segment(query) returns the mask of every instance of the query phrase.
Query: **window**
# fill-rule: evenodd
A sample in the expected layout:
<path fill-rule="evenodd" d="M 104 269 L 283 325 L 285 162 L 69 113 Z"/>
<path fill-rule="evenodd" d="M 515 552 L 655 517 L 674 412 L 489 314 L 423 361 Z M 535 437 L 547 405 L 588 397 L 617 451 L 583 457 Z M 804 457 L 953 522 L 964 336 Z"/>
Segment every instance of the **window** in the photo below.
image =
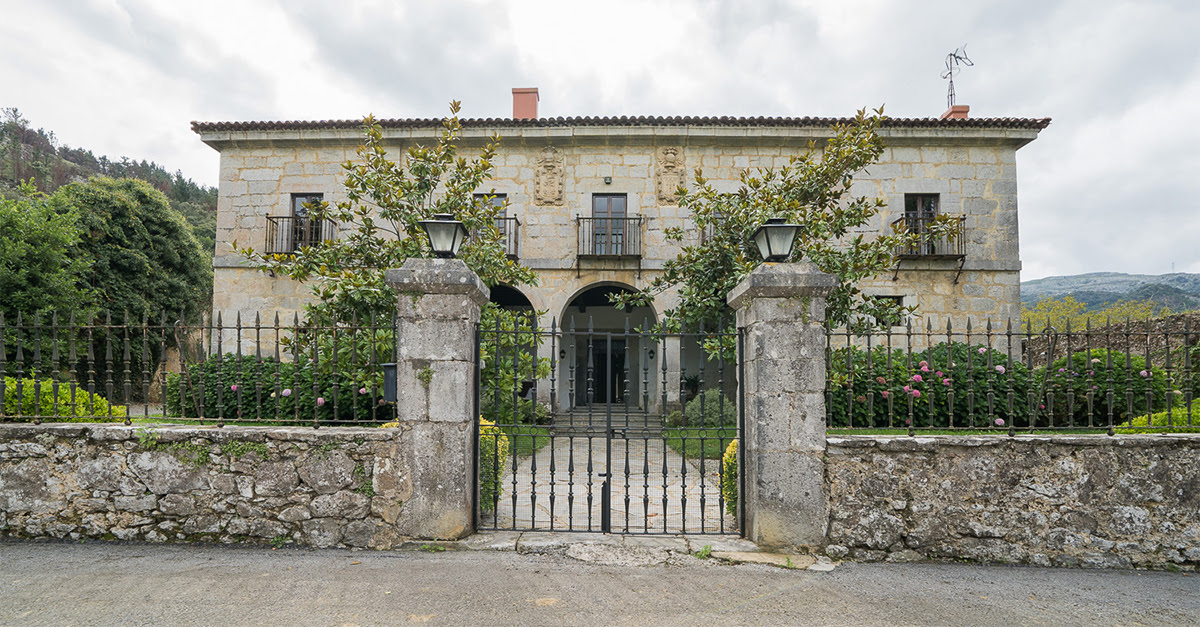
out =
<path fill-rule="evenodd" d="M 932 219 L 938 214 L 939 194 L 905 194 L 905 216 L 913 218 L 923 218 Z"/>
<path fill-rule="evenodd" d="M 908 232 L 920 235 L 920 240 L 912 252 L 916 254 L 927 255 L 937 254 L 937 242 L 931 237 L 926 235 L 930 223 L 938 214 L 939 194 L 905 194 L 905 214 L 904 218 L 905 226 Z"/>
<path fill-rule="evenodd" d="M 595 255 L 622 255 L 625 251 L 625 225 L 627 214 L 627 199 L 625 194 L 594 194 L 593 199 L 592 217 L 593 221 L 593 249 Z"/>
<path fill-rule="evenodd" d="M 499 208 L 495 220 L 495 224 L 502 238 L 506 235 L 507 229 L 506 218 L 507 220 L 507 208 L 505 205 L 507 198 L 507 194 L 474 194 L 474 199 L 478 202 L 485 202 L 490 198 L 492 206 Z"/>
<path fill-rule="evenodd" d="M 880 295 L 872 297 L 878 302 L 882 304 L 891 304 L 896 314 L 886 317 L 875 317 L 875 325 L 880 327 L 893 326 L 900 326 L 903 322 L 901 309 L 903 306 L 904 297 L 900 295 Z"/>
<path fill-rule="evenodd" d="M 292 218 L 291 222 L 292 238 L 292 251 L 297 250 L 303 247 L 314 245 L 322 241 L 322 222 L 309 217 L 317 204 L 323 201 L 323 194 L 308 193 L 304 194 L 291 194 L 291 201 Z"/>
<path fill-rule="evenodd" d="M 319 220 L 313 217 L 317 204 L 323 201 L 323 194 L 315 193 L 291 194 L 287 215 L 278 216 L 268 216 L 265 252 L 273 254 L 289 254 L 295 252 L 301 248 L 336 238 L 336 225 L 332 220 L 326 219 Z"/>

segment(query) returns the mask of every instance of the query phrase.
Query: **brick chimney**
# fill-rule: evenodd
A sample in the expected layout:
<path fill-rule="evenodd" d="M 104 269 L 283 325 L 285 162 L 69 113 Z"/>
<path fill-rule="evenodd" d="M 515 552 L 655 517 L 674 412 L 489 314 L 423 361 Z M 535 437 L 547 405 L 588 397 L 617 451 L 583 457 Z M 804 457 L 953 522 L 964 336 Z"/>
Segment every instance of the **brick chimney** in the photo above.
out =
<path fill-rule="evenodd" d="M 940 119 L 966 119 L 970 116 L 968 114 L 970 109 L 969 105 L 953 105 L 940 116 Z"/>
<path fill-rule="evenodd" d="M 538 116 L 538 103 L 539 99 L 538 88 L 534 87 L 530 88 L 512 88 L 513 102 L 513 119 L 536 119 Z"/>

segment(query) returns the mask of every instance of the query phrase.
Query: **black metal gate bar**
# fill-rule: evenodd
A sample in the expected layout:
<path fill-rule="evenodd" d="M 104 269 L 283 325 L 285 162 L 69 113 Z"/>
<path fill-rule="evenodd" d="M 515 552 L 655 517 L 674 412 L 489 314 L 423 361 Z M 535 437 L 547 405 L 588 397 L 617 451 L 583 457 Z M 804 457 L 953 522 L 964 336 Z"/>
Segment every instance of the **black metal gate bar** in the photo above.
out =
<path fill-rule="evenodd" d="M 740 376 L 740 360 L 731 360 L 720 350 L 710 358 L 703 348 L 705 339 L 741 351 L 740 334 L 721 328 L 715 332 L 702 328 L 674 333 L 651 332 L 648 320 L 639 328 L 597 328 L 592 317 L 579 332 L 574 318 L 539 329 L 530 317 L 478 327 L 477 352 L 480 358 L 476 379 L 480 425 L 477 437 L 477 523 L 480 528 L 653 534 L 734 533 L 741 527 L 740 510 L 730 506 L 721 490 L 727 479 L 721 456 L 740 432 L 744 417 L 743 398 L 728 399 L 726 383 Z M 742 476 L 744 463 L 735 468 Z M 677 373 L 677 388 L 670 383 Z"/>

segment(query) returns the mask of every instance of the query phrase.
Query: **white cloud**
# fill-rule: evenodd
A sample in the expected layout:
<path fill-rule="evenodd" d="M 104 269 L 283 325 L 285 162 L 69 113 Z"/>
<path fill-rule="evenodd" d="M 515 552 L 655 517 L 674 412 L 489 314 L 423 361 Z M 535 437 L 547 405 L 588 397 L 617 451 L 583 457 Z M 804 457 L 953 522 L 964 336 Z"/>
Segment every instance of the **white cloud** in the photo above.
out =
<path fill-rule="evenodd" d="M 939 76 L 945 54 L 965 42 L 975 64 L 956 78 L 959 97 L 978 116 L 1052 116 L 1055 124 L 1019 153 L 1022 247 L 1026 278 L 1098 270 L 1141 272 L 1200 271 L 1197 209 L 1200 129 L 1189 123 L 1200 97 L 1200 59 L 1192 42 L 1200 27 L 1200 6 L 1188 0 L 1020 0 L 977 2 L 895 0 L 633 1 L 591 3 L 544 0 L 428 2 L 423 1 L 221 0 L 170 2 L 147 0 L 82 0 L 76 3 L 0 0 L 0 106 L 16 106 L 36 125 L 55 130 L 61 141 L 108 155 L 153 160 L 210 185 L 217 179 L 217 156 L 190 132 L 188 121 L 266 119 L 438 116 L 450 99 L 463 100 L 467 116 L 508 116 L 510 86 L 539 86 L 542 115 L 842 115 L 886 103 L 889 115 L 933 117 L 945 107 L 945 82 Z"/>

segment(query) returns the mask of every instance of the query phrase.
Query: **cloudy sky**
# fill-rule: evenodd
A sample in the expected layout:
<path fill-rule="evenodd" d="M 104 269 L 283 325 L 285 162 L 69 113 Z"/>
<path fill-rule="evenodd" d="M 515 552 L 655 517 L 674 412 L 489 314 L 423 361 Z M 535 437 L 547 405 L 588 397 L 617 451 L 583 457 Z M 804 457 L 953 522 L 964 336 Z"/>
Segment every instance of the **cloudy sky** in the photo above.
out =
<path fill-rule="evenodd" d="M 945 110 L 946 84 L 940 77 L 946 54 L 964 43 L 974 64 L 955 79 L 958 98 L 977 117 L 1052 117 L 1053 124 L 1018 154 L 1023 279 L 1097 271 L 1151 273 L 1200 272 L 1200 15 L 1196 0 L 936 0 L 692 0 L 679 2 L 539 0 L 502 2 L 445 0 L 0 0 L 0 106 L 17 107 L 33 125 L 55 131 L 61 142 L 111 156 L 153 160 L 207 185 L 217 183 L 218 157 L 189 130 L 189 121 L 390 117 L 440 116 L 451 99 L 461 100 L 469 117 L 510 115 L 512 86 L 538 86 L 541 115 L 851 115 L 857 108 L 883 105 L 893 117 L 933 117 Z"/>

